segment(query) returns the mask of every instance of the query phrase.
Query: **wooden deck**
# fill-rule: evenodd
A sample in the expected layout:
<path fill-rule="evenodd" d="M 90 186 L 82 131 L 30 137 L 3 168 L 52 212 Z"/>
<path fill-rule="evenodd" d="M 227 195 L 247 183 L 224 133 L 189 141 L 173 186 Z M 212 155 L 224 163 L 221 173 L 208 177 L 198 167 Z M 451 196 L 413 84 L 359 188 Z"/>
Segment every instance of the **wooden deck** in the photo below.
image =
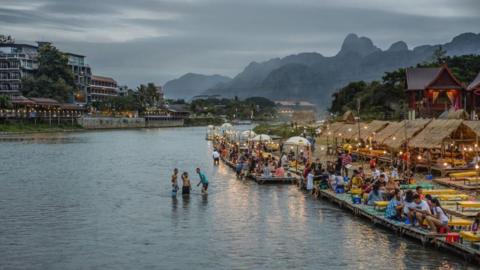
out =
<path fill-rule="evenodd" d="M 465 182 L 461 180 L 453 180 L 449 178 L 434 178 L 433 181 L 438 184 L 446 186 L 465 191 L 480 191 L 480 185 L 465 185 Z"/>

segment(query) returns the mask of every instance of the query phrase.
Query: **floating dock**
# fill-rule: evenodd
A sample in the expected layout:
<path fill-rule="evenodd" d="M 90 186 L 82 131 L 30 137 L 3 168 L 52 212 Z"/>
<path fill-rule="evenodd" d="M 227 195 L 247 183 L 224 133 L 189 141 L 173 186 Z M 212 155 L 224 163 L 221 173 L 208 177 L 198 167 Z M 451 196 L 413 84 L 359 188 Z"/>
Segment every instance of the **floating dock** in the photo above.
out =
<path fill-rule="evenodd" d="M 373 206 L 369 206 L 364 204 L 353 204 L 351 195 L 344 193 L 338 194 L 330 190 L 319 190 L 318 195 L 319 198 L 325 199 L 337 205 L 343 209 L 348 210 L 357 216 L 370 220 L 375 225 L 380 225 L 385 228 L 389 229 L 399 235 L 418 240 L 425 246 L 430 246 L 436 248 L 440 248 L 455 253 L 469 262 L 480 264 L 480 246 L 478 243 L 462 242 L 454 242 L 446 240 L 447 235 L 431 233 L 430 231 L 417 226 L 416 227 L 408 225 L 403 222 L 388 219 L 384 217 L 383 211 L 375 210 Z M 223 158 L 221 159 L 225 164 L 233 169 L 236 167 L 233 163 Z M 295 178 L 301 187 L 303 182 L 301 178 Z"/>

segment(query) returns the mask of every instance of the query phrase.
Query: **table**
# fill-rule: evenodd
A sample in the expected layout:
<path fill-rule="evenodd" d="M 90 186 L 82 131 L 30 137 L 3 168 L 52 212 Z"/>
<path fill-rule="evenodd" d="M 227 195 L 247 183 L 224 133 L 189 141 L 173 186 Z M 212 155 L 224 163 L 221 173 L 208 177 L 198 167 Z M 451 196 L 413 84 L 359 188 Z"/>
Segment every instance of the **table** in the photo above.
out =
<path fill-rule="evenodd" d="M 460 237 L 465 240 L 472 242 L 480 242 L 480 234 L 475 234 L 474 232 L 468 231 L 461 231 L 460 233 Z"/>
<path fill-rule="evenodd" d="M 469 196 L 465 194 L 442 194 L 438 195 L 435 195 L 436 198 L 442 201 L 457 201 L 468 200 Z"/>
<path fill-rule="evenodd" d="M 461 208 L 463 213 L 465 208 L 480 208 L 480 201 L 461 201 L 457 202 L 457 211 Z"/>
<path fill-rule="evenodd" d="M 424 190 L 423 192 L 426 196 L 427 194 L 434 195 L 440 195 L 453 194 L 457 194 L 457 191 L 452 189 L 433 189 L 431 190 Z"/>

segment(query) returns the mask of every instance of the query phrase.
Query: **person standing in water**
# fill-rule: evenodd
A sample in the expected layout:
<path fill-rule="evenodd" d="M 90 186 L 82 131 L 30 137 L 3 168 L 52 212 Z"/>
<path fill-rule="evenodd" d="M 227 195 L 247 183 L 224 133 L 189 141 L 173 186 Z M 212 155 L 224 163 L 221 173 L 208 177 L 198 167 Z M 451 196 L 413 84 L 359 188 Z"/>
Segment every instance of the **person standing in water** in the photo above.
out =
<path fill-rule="evenodd" d="M 175 168 L 171 177 L 172 189 L 172 196 L 176 196 L 178 189 L 179 189 L 178 184 L 178 170 L 179 169 Z"/>
<path fill-rule="evenodd" d="M 219 153 L 217 150 L 218 149 L 214 149 L 213 153 L 212 154 L 214 165 L 219 165 L 220 154 Z"/>
<path fill-rule="evenodd" d="M 185 171 L 181 176 L 182 180 L 182 195 L 189 195 L 190 193 L 191 186 L 187 171 L 186 173 Z"/>
<path fill-rule="evenodd" d="M 208 186 L 209 183 L 207 178 L 203 172 L 201 172 L 200 168 L 196 168 L 196 171 L 199 176 L 200 180 L 201 181 L 197 184 L 197 188 L 201 183 L 202 185 L 202 194 L 207 194 Z"/>

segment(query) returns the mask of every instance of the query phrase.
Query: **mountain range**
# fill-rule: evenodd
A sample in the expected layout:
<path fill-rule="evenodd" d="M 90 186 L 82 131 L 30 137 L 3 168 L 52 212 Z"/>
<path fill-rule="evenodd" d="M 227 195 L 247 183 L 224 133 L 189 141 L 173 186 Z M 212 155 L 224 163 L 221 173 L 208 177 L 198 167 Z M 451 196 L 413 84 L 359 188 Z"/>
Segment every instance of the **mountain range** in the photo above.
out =
<path fill-rule="evenodd" d="M 286 99 L 299 100 L 308 100 L 325 108 L 330 102 L 332 93 L 349 82 L 361 80 L 369 81 L 381 79 L 385 72 L 411 66 L 427 61 L 432 60 L 433 53 L 440 45 L 449 56 L 471 54 L 480 54 L 480 34 L 464 33 L 454 37 L 449 43 L 433 45 L 424 45 L 409 49 L 406 43 L 402 41 L 395 42 L 386 50 L 380 50 L 368 37 L 360 37 L 355 34 L 347 35 L 338 53 L 334 56 L 327 57 L 315 52 L 292 55 L 281 58 L 276 58 L 260 63 L 252 62 L 240 73 L 230 80 L 226 79 L 220 82 L 207 83 L 200 85 L 188 84 L 191 88 L 182 88 L 182 95 L 187 98 L 199 93 L 211 95 L 217 94 L 227 97 L 240 96 L 238 97 L 262 96 L 276 100 Z M 168 82 L 165 88 L 169 91 L 167 86 L 172 82 L 182 85 L 185 75 L 178 79 Z M 178 88 L 169 88 L 173 91 L 178 91 Z"/>
<path fill-rule="evenodd" d="M 220 88 L 221 87 L 232 80 L 231 78 L 225 76 L 219 75 L 205 75 L 192 73 L 188 73 L 176 79 L 168 81 L 163 88 L 165 92 L 166 97 L 172 99 L 189 99 L 196 95 L 200 95 L 208 89 L 216 87 Z"/>

